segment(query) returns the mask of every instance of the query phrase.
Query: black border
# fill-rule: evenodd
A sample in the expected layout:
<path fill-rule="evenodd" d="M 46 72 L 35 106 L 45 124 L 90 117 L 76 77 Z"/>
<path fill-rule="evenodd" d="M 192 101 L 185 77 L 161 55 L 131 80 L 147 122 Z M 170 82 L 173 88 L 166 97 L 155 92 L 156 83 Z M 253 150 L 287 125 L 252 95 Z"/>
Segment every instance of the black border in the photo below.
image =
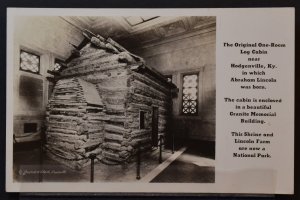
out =
<path fill-rule="evenodd" d="M 129 196 L 119 195 L 110 196 L 109 194 L 102 194 L 102 196 L 97 196 L 94 194 L 46 194 L 40 193 L 39 195 L 29 194 L 5 193 L 5 147 L 6 119 L 6 32 L 6 7 L 21 7 L 44 8 L 236 8 L 241 7 L 245 8 L 262 7 L 296 7 L 295 36 L 299 36 L 299 15 L 297 11 L 298 4 L 296 0 L 209 0 L 125 0 L 41 0 L 0 0 L 0 71 L 0 114 L 0 161 L 0 199 L 21 199 L 25 200 L 32 199 L 60 199 L 64 200 L 95 199 L 141 199 L 141 194 L 137 195 L 129 194 Z M 240 196 L 236 194 L 228 194 L 224 195 L 218 194 L 214 195 L 212 194 L 196 196 L 189 194 L 177 196 L 173 196 L 169 194 L 162 196 L 156 195 L 143 197 L 143 199 L 155 198 L 160 199 L 233 199 L 300 199 L 299 170 L 299 145 L 296 145 L 299 140 L 298 132 L 299 132 L 299 107 L 298 103 L 300 99 L 297 91 L 299 91 L 299 68 L 296 67 L 299 62 L 299 41 L 296 37 L 295 61 L 295 117 L 295 174 L 294 195 L 255 196 L 255 195 L 246 196 L 244 195 Z"/>

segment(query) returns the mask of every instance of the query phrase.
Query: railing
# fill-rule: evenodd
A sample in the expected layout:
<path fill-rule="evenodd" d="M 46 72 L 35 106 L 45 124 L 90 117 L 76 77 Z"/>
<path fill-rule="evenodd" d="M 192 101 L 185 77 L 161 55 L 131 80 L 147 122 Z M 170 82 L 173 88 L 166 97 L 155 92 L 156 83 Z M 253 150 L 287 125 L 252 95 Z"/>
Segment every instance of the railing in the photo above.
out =
<path fill-rule="evenodd" d="M 159 137 L 159 163 L 162 163 L 162 151 L 163 141 L 163 137 L 161 134 Z"/>
<path fill-rule="evenodd" d="M 90 182 L 92 183 L 94 182 L 95 164 L 95 159 L 96 159 L 102 163 L 108 165 L 119 165 L 124 163 L 122 162 L 113 164 L 111 163 L 107 163 L 102 159 L 98 158 L 96 154 L 90 154 L 88 158 L 82 158 L 85 159 L 90 159 L 91 163 L 90 170 Z M 137 148 L 136 155 L 136 179 L 139 180 L 141 179 L 141 155 L 142 151 L 141 148 L 141 144 L 142 143 L 138 142 L 136 148 Z M 42 168 L 44 157 L 44 148 L 46 148 L 49 152 L 54 154 L 59 157 L 64 158 L 59 155 L 53 152 L 44 145 L 44 139 L 42 136 L 41 140 L 40 151 L 40 165 Z M 159 150 L 158 163 L 161 164 L 163 160 L 162 156 L 163 152 L 164 140 L 164 136 L 160 134 L 159 139 Z M 175 148 L 174 141 L 174 134 L 172 134 L 172 155 L 175 151 L 174 146 Z M 40 182 L 42 182 L 43 178 L 41 173 L 40 172 L 39 181 Z M 124 161 L 126 161 L 132 158 L 133 157 L 129 157 Z M 66 159 L 69 160 L 76 160 L 74 159 Z"/>
<path fill-rule="evenodd" d="M 136 179 L 139 180 L 140 180 L 141 176 L 140 178 L 140 173 L 141 159 L 141 154 L 140 143 L 138 143 L 137 150 L 137 163 L 136 167 L 137 165 L 136 172 Z"/>
<path fill-rule="evenodd" d="M 94 154 L 90 154 L 89 157 L 91 160 L 91 166 L 90 171 L 91 169 L 90 174 L 90 182 L 93 183 L 94 181 L 94 161 L 96 157 L 96 155 Z"/>

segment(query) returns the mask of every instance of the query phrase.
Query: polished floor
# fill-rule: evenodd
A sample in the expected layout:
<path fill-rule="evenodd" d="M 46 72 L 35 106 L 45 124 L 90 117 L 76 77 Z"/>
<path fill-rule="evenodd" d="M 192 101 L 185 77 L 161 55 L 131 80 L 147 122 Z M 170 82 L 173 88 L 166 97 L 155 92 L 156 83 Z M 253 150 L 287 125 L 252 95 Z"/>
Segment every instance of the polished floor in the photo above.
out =
<path fill-rule="evenodd" d="M 142 154 L 142 157 L 140 170 L 141 182 L 145 176 L 154 172 L 155 176 L 148 180 L 146 182 L 177 183 L 213 183 L 215 180 L 215 166 L 214 168 L 215 147 L 214 143 L 197 141 L 196 143 L 194 142 L 186 144 L 186 148 L 183 152 L 172 154 L 171 150 L 165 149 L 162 154 L 162 165 L 158 161 L 159 153 L 158 149 Z M 80 171 L 73 170 L 60 164 L 46 156 L 43 157 L 43 163 L 41 164 L 41 159 L 39 144 L 37 143 L 30 144 L 18 145 L 14 153 L 14 180 L 18 182 L 89 182 L 91 177 L 91 169 L 89 165 L 82 170 Z M 95 163 L 94 172 L 94 182 L 127 182 L 138 181 L 136 178 L 136 169 L 137 165 L 134 159 L 134 160 L 126 165 L 109 166 L 101 163 Z M 169 163 L 165 164 L 171 157 L 175 157 Z M 167 166 L 162 169 L 161 165 Z"/>
<path fill-rule="evenodd" d="M 214 156 L 213 151 L 208 151 L 212 147 L 207 144 L 203 143 L 202 145 L 194 145 L 192 144 L 186 148 L 186 150 L 172 162 L 171 161 L 170 165 L 160 172 L 151 182 L 156 183 L 215 183 L 215 177 Z"/>

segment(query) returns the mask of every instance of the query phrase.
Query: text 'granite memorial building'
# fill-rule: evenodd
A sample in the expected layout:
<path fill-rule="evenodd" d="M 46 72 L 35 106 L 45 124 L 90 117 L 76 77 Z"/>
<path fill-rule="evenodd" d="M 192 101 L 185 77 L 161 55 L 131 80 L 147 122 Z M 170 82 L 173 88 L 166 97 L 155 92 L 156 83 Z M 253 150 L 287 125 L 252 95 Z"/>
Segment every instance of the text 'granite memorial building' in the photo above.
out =
<path fill-rule="evenodd" d="M 215 102 L 216 98 L 215 77 L 216 66 L 215 57 L 216 35 L 216 17 L 210 16 L 139 17 L 72 16 L 28 16 L 15 18 L 14 39 L 14 86 L 13 138 L 14 142 L 14 167 L 16 171 L 25 164 L 55 166 L 84 172 L 91 163 L 91 156 L 96 160 L 95 171 L 114 174 L 105 178 L 103 174 L 94 177 L 100 181 L 114 181 L 117 173 L 127 181 L 136 170 L 130 170 L 131 163 L 136 163 L 136 156 L 143 152 L 139 161 L 145 176 L 157 168 L 156 158 L 160 157 L 160 162 L 166 160 L 170 163 L 168 167 L 149 180 L 153 182 L 214 182 L 215 126 Z M 195 170 L 190 178 L 180 174 L 184 169 Z M 53 178 L 44 176 L 44 180 L 58 181 L 71 176 L 63 176 Z M 19 181 L 34 181 L 34 177 L 28 178 L 16 175 L 15 179 Z M 178 178 L 171 179 L 168 173 L 178 170 Z M 180 152 L 175 160 L 169 160 L 174 151 Z M 128 169 L 116 169 L 120 166 L 129 165 Z"/>

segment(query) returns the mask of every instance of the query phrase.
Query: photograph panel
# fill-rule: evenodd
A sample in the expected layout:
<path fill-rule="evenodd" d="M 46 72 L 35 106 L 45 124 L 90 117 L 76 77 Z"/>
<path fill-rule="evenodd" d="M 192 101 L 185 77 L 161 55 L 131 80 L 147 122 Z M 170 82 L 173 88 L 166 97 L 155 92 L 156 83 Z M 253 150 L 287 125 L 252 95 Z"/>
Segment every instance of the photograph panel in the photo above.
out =
<path fill-rule="evenodd" d="M 124 182 L 169 183 L 215 183 L 215 155 L 216 71 L 216 16 L 51 16 L 18 16 L 14 18 L 13 49 L 13 100 L 14 104 L 13 117 L 13 182 Z"/>

